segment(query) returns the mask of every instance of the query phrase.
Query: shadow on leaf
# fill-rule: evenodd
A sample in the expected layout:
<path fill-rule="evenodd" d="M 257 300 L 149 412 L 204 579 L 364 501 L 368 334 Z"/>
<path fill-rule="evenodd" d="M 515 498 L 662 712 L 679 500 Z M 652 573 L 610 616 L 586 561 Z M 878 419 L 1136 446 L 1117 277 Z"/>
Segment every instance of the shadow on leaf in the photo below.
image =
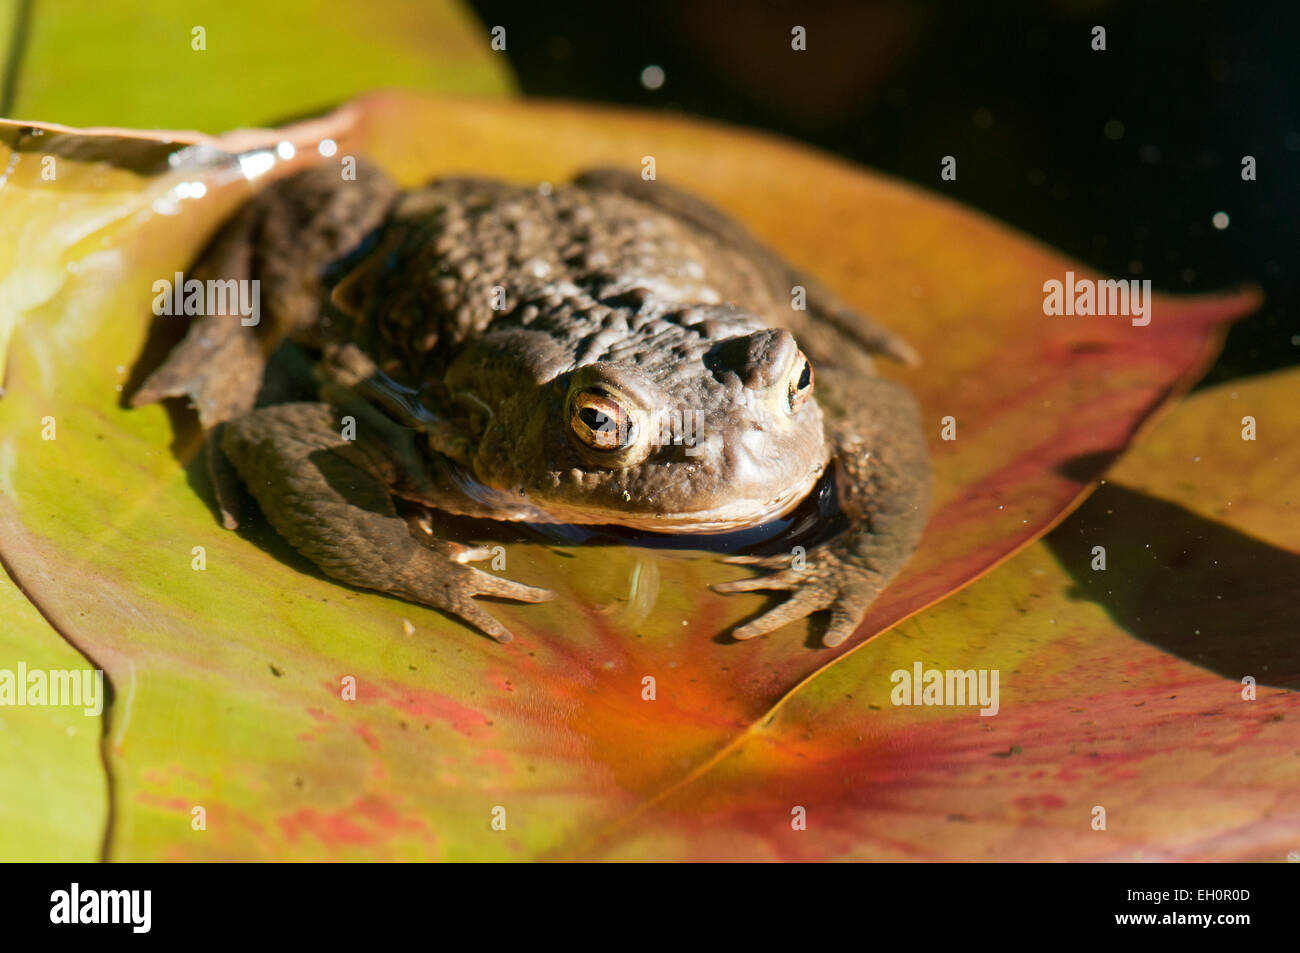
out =
<path fill-rule="evenodd" d="M 1078 509 L 1069 522 L 1046 537 L 1047 543 L 1077 584 L 1071 596 L 1096 602 L 1125 630 L 1166 652 L 1235 680 L 1252 675 L 1259 684 L 1300 690 L 1300 599 L 1300 555 L 1267 544 L 1179 506 L 1109 483 L 1102 486 Z M 1094 547 L 1105 547 L 1106 570 L 1094 569 L 1101 557 Z"/>

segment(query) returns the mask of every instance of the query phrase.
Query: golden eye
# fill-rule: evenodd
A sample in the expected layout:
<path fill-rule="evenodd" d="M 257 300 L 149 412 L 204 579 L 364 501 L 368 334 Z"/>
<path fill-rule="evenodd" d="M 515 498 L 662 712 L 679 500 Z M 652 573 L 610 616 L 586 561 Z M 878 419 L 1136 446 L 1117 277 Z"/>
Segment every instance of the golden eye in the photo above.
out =
<path fill-rule="evenodd" d="M 576 436 L 586 445 L 598 450 L 616 450 L 627 446 L 635 441 L 634 427 L 630 417 L 620 404 L 605 394 L 597 392 L 582 392 L 574 397 L 571 404 L 570 425 Z"/>
<path fill-rule="evenodd" d="M 806 401 L 813 388 L 814 374 L 810 363 L 801 350 L 797 357 L 787 385 L 787 401 L 789 410 L 791 414 L 797 413 Z"/>

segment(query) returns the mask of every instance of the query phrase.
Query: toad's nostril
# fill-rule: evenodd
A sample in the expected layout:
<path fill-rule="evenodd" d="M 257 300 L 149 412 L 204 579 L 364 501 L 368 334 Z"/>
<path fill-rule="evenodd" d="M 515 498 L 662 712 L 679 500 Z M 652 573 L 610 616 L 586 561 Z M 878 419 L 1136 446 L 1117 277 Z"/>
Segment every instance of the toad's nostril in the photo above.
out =
<path fill-rule="evenodd" d="M 720 377 L 727 372 L 735 373 L 747 389 L 758 390 L 766 389 L 783 382 L 798 352 L 798 347 L 792 334 L 785 329 L 768 329 L 729 339 L 720 343 L 711 350 L 707 363 L 716 376 Z"/>

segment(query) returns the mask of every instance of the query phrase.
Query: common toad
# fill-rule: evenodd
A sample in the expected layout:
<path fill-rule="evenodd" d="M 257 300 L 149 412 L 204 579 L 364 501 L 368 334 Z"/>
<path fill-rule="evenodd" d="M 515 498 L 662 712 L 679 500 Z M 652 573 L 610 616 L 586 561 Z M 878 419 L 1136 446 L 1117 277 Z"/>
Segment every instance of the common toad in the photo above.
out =
<path fill-rule="evenodd" d="M 876 375 L 870 353 L 913 362 L 911 348 L 758 243 L 736 222 L 691 195 L 635 175 L 600 169 L 553 188 L 454 177 L 403 193 L 377 168 L 361 162 L 354 180 L 321 166 L 276 182 L 251 199 L 219 233 L 195 266 L 200 279 L 259 281 L 262 319 L 254 326 L 226 315 L 203 315 L 132 399 L 135 404 L 188 394 L 211 435 L 211 465 L 223 518 L 234 527 L 238 481 L 248 489 L 273 527 L 330 577 L 448 611 L 503 642 L 511 633 L 473 597 L 485 595 L 538 603 L 553 594 L 472 567 L 488 550 L 415 535 L 395 503 L 407 499 L 450 513 L 497 520 L 618 525 L 663 533 L 709 533 L 759 525 L 793 510 L 832 468 L 844 529 L 803 555 L 729 557 L 764 574 L 714 586 L 718 591 L 789 590 L 788 600 L 732 632 L 739 640 L 761 635 L 820 610 L 830 610 L 824 644 L 841 644 L 913 551 L 925 522 L 931 480 L 916 404 L 905 389 Z M 286 342 L 308 356 L 315 367 L 313 400 L 266 401 L 266 362 Z"/>

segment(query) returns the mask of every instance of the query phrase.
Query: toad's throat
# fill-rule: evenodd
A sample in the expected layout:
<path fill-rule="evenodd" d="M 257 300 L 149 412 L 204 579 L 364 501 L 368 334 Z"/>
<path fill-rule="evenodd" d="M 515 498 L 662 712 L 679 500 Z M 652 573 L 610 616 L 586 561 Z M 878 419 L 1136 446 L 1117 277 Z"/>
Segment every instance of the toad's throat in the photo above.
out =
<path fill-rule="evenodd" d="M 804 478 L 761 498 L 732 499 L 720 504 L 682 511 L 645 512 L 636 508 L 636 501 L 629 501 L 628 506 L 604 506 L 582 499 L 571 502 L 534 500 L 519 492 L 485 486 L 460 467 L 448 468 L 444 475 L 454 480 L 458 489 L 473 505 L 458 514 L 473 516 L 488 508 L 497 520 L 543 524 L 612 525 L 650 532 L 666 532 L 682 534 L 714 534 L 758 526 L 787 515 L 801 503 L 819 482 L 825 471 L 825 464 L 819 463 L 807 471 Z M 452 512 L 458 512 L 454 505 L 439 505 Z"/>

